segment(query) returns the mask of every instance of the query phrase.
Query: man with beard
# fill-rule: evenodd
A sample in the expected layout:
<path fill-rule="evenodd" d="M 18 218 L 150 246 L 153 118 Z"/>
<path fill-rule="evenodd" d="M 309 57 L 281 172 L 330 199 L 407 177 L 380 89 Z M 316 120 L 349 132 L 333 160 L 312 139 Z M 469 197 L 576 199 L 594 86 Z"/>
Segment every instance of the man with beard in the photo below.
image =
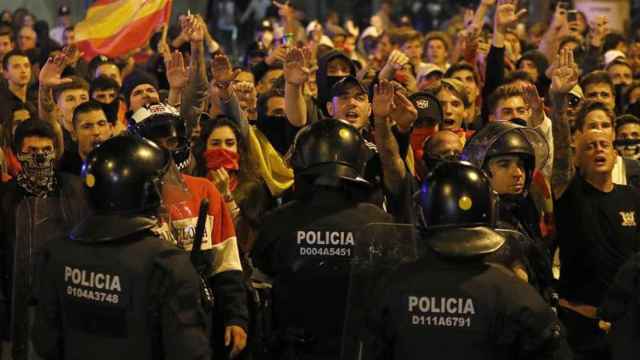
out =
<path fill-rule="evenodd" d="M 27 120 L 18 125 L 15 132 L 14 152 L 20 162 L 22 170 L 17 177 L 5 186 L 0 197 L 0 239 L 3 239 L 0 249 L 0 257 L 2 272 L 0 288 L 2 294 L 0 303 L 2 318 L 1 330 L 3 342 L 10 341 L 13 347 L 9 349 L 14 359 L 31 359 L 32 350 L 29 341 L 29 328 L 31 324 L 32 307 L 35 303 L 34 291 L 39 279 L 33 274 L 35 258 L 49 240 L 63 236 L 87 214 L 82 185 L 77 177 L 56 172 L 54 167 L 56 140 L 56 135 L 50 124 L 39 120 Z M 5 351 L 9 350 L 5 342 Z"/>
<path fill-rule="evenodd" d="M 71 135 L 78 145 L 77 153 L 66 152 L 60 160 L 58 170 L 80 176 L 82 168 L 82 164 L 88 154 L 96 147 L 113 135 L 113 127 L 109 122 L 103 109 L 103 105 L 92 100 L 81 104 L 74 110 L 73 119 L 73 131 Z"/>
<path fill-rule="evenodd" d="M 640 248 L 636 215 L 640 208 L 640 197 L 635 190 L 628 186 L 614 184 L 613 173 L 616 155 L 612 142 L 612 112 L 608 106 L 597 102 L 585 102 L 577 115 L 576 155 L 572 155 L 567 147 L 570 139 L 569 123 L 563 115 L 567 93 L 577 84 L 578 72 L 571 52 L 562 52 L 558 57 L 557 66 L 552 75 L 551 97 L 554 104 L 553 127 L 556 148 L 552 179 L 555 202 L 557 236 L 560 248 L 561 272 L 559 285 L 561 317 L 568 330 L 568 340 L 574 350 L 577 359 L 607 359 L 609 352 L 605 332 L 600 328 L 596 311 L 620 266 Z"/>

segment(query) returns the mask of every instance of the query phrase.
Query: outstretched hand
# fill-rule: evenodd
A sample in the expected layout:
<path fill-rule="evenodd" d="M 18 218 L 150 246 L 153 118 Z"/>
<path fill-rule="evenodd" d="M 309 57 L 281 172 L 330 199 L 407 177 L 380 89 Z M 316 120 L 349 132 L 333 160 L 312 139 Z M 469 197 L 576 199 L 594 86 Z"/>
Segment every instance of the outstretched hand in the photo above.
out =
<path fill-rule="evenodd" d="M 567 94 L 578 82 L 579 74 L 577 66 L 574 59 L 573 51 L 569 49 L 563 49 L 556 57 L 554 64 L 552 65 L 553 69 L 551 73 L 551 79 L 552 81 L 550 89 L 551 92 L 559 94 Z"/>
<path fill-rule="evenodd" d="M 527 14 L 527 9 L 522 9 L 516 12 L 517 8 L 517 0 L 498 0 L 498 4 L 495 12 L 494 21 L 494 30 L 503 33 L 510 27 L 514 25 Z"/>
<path fill-rule="evenodd" d="M 47 61 L 40 71 L 39 76 L 39 84 L 44 87 L 51 88 L 63 84 L 72 82 L 72 79 L 68 78 L 62 78 L 61 76 L 63 71 L 66 66 L 68 59 L 64 52 L 61 54 L 59 54 L 54 57 L 49 57 Z"/>
<path fill-rule="evenodd" d="M 305 54 L 301 48 L 290 48 L 285 55 L 284 70 L 284 76 L 287 83 L 293 85 L 302 86 L 308 80 L 310 72 L 305 59 Z"/>
<path fill-rule="evenodd" d="M 390 116 L 395 107 L 394 102 L 394 94 L 395 90 L 393 84 L 387 80 L 381 79 L 379 83 L 374 86 L 374 92 L 372 104 L 372 110 L 375 120 L 383 120 Z"/>
<path fill-rule="evenodd" d="M 167 79 L 171 88 L 176 89 L 182 89 L 185 87 L 188 80 L 188 72 L 184 64 L 184 59 L 182 53 L 177 50 L 172 53 L 166 64 L 166 73 Z"/>

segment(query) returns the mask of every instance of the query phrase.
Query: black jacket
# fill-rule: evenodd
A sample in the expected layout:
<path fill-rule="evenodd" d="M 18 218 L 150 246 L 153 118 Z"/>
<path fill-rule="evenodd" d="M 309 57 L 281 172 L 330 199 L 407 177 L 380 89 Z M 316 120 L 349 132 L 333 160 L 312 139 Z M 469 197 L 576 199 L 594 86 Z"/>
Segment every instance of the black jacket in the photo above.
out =
<path fill-rule="evenodd" d="M 158 219 L 131 215 L 127 216 L 92 216 L 75 228 L 70 237 L 63 237 L 50 242 L 42 253 L 39 270 L 44 281 L 38 292 L 38 302 L 32 340 L 36 351 L 45 359 L 79 359 L 84 358 L 105 359 L 210 359 L 210 351 L 206 326 L 206 317 L 201 304 L 200 279 L 185 252 L 157 236 L 153 231 Z"/>

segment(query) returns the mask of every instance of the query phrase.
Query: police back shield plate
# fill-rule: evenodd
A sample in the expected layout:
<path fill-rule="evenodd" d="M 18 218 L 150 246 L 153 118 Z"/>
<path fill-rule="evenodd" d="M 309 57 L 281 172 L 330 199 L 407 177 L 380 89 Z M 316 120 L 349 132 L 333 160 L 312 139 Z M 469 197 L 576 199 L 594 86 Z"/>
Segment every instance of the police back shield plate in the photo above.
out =
<path fill-rule="evenodd" d="M 366 313 L 372 303 L 372 294 L 381 279 L 402 264 L 417 260 L 417 239 L 418 235 L 414 225 L 408 224 L 373 223 L 362 229 L 357 237 L 359 241 L 355 244 L 351 267 L 350 280 L 345 318 L 341 356 L 341 360 L 365 359 L 367 350 L 363 348 L 364 341 L 362 328 Z"/>

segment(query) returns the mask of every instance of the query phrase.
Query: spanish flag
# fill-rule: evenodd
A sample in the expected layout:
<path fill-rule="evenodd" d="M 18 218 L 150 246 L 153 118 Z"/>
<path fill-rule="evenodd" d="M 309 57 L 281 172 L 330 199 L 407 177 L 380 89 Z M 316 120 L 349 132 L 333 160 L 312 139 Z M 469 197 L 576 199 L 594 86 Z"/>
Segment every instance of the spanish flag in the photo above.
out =
<path fill-rule="evenodd" d="M 84 58 L 89 60 L 98 55 L 105 55 L 113 58 L 126 54 L 138 48 L 143 47 L 155 31 L 160 25 L 169 21 L 171 10 L 171 0 L 96 0 L 88 9 L 85 19 L 75 26 L 75 35 L 78 47 L 84 54 Z"/>

